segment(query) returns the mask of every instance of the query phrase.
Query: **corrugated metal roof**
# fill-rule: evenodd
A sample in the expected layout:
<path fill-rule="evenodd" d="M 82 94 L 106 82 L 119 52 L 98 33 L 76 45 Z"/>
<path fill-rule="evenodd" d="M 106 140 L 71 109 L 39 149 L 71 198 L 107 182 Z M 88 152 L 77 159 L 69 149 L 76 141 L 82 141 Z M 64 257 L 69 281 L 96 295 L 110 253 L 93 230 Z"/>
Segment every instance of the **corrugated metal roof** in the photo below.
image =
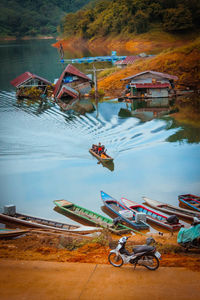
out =
<path fill-rule="evenodd" d="M 26 72 L 22 74 L 17 77 L 10 82 L 13 86 L 18 87 L 21 85 L 22 85 L 28 81 L 28 80 L 33 79 L 37 79 L 49 85 L 51 85 L 53 84 L 49 81 L 39 76 L 29 72 Z"/>
<path fill-rule="evenodd" d="M 64 71 L 62 73 L 60 77 L 55 85 L 54 90 L 54 95 L 55 97 L 58 93 L 61 87 L 63 78 L 64 78 L 66 74 L 73 75 L 84 79 L 88 81 L 91 81 L 91 79 L 86 75 L 70 64 L 68 64 Z"/>
<path fill-rule="evenodd" d="M 165 88 L 170 87 L 170 84 L 168 83 L 162 83 L 158 84 L 148 83 L 140 84 L 142 83 L 134 83 L 130 84 L 131 87 L 142 88 Z"/>
<path fill-rule="evenodd" d="M 176 76 L 165 73 L 158 72 L 149 70 L 143 72 L 141 72 L 131 76 L 127 77 L 123 79 L 120 80 L 129 80 L 137 77 L 144 74 L 149 73 L 153 75 L 160 76 L 158 77 L 164 78 L 176 80 L 178 80 L 178 77 Z"/>
<path fill-rule="evenodd" d="M 76 98 L 80 95 L 79 94 L 77 91 L 66 85 L 63 85 L 60 91 L 57 96 L 57 99 L 60 99 L 65 93 L 69 95 L 74 98 Z"/>
<path fill-rule="evenodd" d="M 129 64 L 132 64 L 137 60 L 141 58 L 140 56 L 128 56 L 123 60 L 121 60 L 115 63 L 116 65 L 120 65 L 127 64 L 125 65 Z"/>

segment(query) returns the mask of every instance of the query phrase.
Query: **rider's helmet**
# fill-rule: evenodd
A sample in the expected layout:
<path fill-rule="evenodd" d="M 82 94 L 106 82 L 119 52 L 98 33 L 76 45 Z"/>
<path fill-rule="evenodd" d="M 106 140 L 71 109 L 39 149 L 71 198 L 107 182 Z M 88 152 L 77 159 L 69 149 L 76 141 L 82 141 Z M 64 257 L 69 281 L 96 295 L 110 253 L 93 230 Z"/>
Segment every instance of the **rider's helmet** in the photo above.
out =
<path fill-rule="evenodd" d="M 128 238 L 124 236 L 125 237 L 120 238 L 120 240 L 118 242 L 121 244 L 126 243 L 126 242 Z"/>

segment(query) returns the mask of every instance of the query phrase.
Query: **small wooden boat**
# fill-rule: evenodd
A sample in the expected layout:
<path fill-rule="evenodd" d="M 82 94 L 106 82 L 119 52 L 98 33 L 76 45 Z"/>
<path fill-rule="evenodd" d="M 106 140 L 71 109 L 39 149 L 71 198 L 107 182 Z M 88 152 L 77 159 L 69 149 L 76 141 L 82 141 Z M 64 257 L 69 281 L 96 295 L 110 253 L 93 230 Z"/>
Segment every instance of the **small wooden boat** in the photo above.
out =
<path fill-rule="evenodd" d="M 186 194 L 184 195 L 179 195 L 178 197 L 180 205 L 181 205 L 190 209 L 200 212 L 200 197 L 190 194 Z"/>
<path fill-rule="evenodd" d="M 95 227 L 91 227 L 75 225 L 63 223 L 46 219 L 27 215 L 18 213 L 15 213 L 13 216 L 4 214 L 0 214 L 0 221 L 3 223 L 9 223 L 20 225 L 24 227 L 35 228 L 50 230 L 61 232 L 65 232 L 81 234 L 88 234 L 102 229 Z"/>
<path fill-rule="evenodd" d="M 102 154 L 100 154 L 100 155 L 93 151 L 92 147 L 90 150 L 89 148 L 89 152 L 99 160 L 100 162 L 105 163 L 112 162 L 113 160 L 113 158 L 107 154 L 106 153 Z"/>
<path fill-rule="evenodd" d="M 143 229 L 148 229 L 149 227 L 149 225 L 145 223 L 147 222 L 141 221 L 137 223 L 135 219 L 136 213 L 128 209 L 128 208 L 121 204 L 116 200 L 112 197 L 102 191 L 101 192 L 101 198 L 106 208 L 108 209 L 112 212 L 115 217 L 120 217 L 121 220 L 128 226 L 130 226 L 138 230 Z"/>
<path fill-rule="evenodd" d="M 200 218 L 200 212 L 190 210 L 179 207 L 174 206 L 170 204 L 168 204 L 158 201 L 150 199 L 146 197 L 143 197 L 143 200 L 151 207 L 155 208 L 155 209 L 163 212 L 169 214 L 177 215 L 179 217 L 187 219 L 192 220 L 195 216 Z"/>
<path fill-rule="evenodd" d="M 0 239 L 7 238 L 12 238 L 20 236 L 25 234 L 29 232 L 28 230 L 14 229 L 0 228 Z"/>
<path fill-rule="evenodd" d="M 178 230 L 183 226 L 179 221 L 175 224 L 172 224 L 168 222 L 168 217 L 161 214 L 135 202 L 131 200 L 129 200 L 125 198 L 121 198 L 121 200 L 125 207 L 126 207 L 133 211 L 134 213 L 141 212 L 146 214 L 147 221 L 153 223 L 158 226 L 164 227 L 166 229 L 171 231 Z"/>
<path fill-rule="evenodd" d="M 98 226 L 109 229 L 112 232 L 116 234 L 123 234 L 132 230 L 132 229 L 121 224 L 115 225 L 113 224 L 113 220 L 110 219 L 92 211 L 88 209 L 84 208 L 66 200 L 55 200 L 54 203 L 57 206 L 63 211 L 67 214 L 74 216 L 78 219 L 83 221 L 94 226 Z"/>

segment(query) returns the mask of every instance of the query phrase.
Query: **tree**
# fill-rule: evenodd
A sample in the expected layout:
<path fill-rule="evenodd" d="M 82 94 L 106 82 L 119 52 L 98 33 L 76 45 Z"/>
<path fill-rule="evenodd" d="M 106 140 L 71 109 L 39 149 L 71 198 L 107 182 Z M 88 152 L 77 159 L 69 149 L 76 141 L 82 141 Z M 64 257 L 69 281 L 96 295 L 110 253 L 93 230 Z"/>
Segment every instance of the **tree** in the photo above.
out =
<path fill-rule="evenodd" d="M 164 22 L 163 24 L 164 30 L 169 31 L 184 31 L 192 28 L 193 26 L 192 19 L 192 15 L 190 11 L 188 9 L 181 5 L 179 5 L 177 9 L 167 9 L 164 14 Z"/>
<path fill-rule="evenodd" d="M 134 24 L 136 33 L 143 33 L 148 31 L 149 27 L 149 18 L 148 14 L 140 10 L 135 14 L 134 19 Z"/>

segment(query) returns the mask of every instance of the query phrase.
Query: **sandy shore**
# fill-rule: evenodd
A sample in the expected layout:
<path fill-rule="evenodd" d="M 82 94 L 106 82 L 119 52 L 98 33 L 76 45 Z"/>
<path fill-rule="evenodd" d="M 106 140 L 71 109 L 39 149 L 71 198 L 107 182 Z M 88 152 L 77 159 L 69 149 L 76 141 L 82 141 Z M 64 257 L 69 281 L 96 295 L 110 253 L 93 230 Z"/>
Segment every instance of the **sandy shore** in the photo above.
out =
<path fill-rule="evenodd" d="M 124 266 L 120 268 L 115 268 L 109 265 L 97 264 L 66 263 L 33 261 L 20 261 L 0 260 L 1 271 L 0 274 L 0 299 L 5 300 L 39 299 L 58 300 L 89 299 L 93 300 L 100 299 L 116 299 L 135 299 L 151 299 L 190 300 L 199 299 L 200 287 L 199 283 L 200 273 L 182 268 L 164 268 L 162 267 L 155 271 L 150 271 L 138 266 L 135 270 L 130 266 Z"/>
<path fill-rule="evenodd" d="M 192 251 L 187 253 L 176 243 L 177 236 L 166 233 L 162 236 L 157 235 L 155 237 L 157 249 L 161 252 L 162 256 L 159 269 L 155 271 L 149 271 L 143 267 L 137 266 L 135 270 L 132 265 L 125 265 L 120 268 L 115 268 L 108 263 L 108 255 L 111 247 L 116 246 L 119 236 L 106 235 L 94 237 L 75 236 L 51 233 L 35 232 L 32 231 L 27 234 L 19 238 L 6 240 L 0 240 L 0 300 L 22 300 L 43 299 L 58 300 L 85 299 L 89 300 L 104 299 L 159 299 L 172 299 L 191 300 L 199 298 L 200 288 L 199 282 L 200 276 L 200 266 L 199 251 Z M 127 247 L 129 250 L 135 245 L 144 244 L 147 236 L 136 235 L 131 237 Z"/>

